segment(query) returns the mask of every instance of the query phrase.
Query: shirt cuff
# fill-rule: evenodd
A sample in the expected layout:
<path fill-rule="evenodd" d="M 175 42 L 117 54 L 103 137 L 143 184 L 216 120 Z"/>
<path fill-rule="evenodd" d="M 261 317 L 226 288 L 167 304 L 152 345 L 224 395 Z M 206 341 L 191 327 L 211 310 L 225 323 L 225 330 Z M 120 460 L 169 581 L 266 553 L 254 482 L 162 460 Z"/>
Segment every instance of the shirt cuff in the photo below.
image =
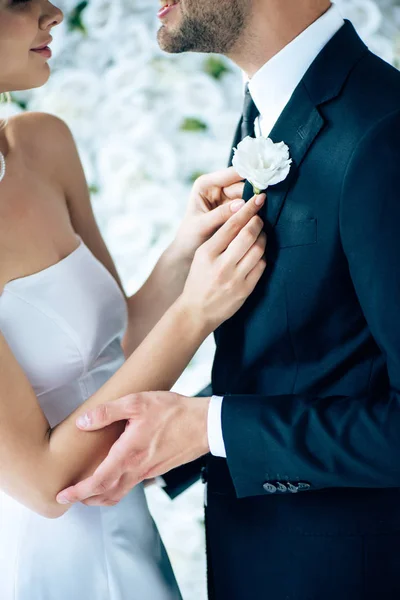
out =
<path fill-rule="evenodd" d="M 222 429 L 222 409 L 223 397 L 213 396 L 210 403 L 208 415 L 208 440 L 211 454 L 216 457 L 225 458 L 227 457 L 226 452 Z"/>

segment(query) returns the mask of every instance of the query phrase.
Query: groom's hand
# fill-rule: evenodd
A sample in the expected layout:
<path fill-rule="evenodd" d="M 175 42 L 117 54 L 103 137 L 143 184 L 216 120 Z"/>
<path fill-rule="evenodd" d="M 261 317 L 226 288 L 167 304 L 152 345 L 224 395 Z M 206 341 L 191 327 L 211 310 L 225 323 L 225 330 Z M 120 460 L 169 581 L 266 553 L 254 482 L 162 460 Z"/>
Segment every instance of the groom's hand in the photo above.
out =
<path fill-rule="evenodd" d="M 193 186 L 187 211 L 176 237 L 174 243 L 180 254 L 191 261 L 197 249 L 204 243 L 236 212 L 245 204 L 242 199 L 244 188 L 244 184 L 242 179 L 232 167 L 213 173 L 199 177 Z"/>
<path fill-rule="evenodd" d="M 143 481 L 162 475 L 179 466 L 193 461 L 209 452 L 207 429 L 207 421 L 210 398 L 188 398 L 172 392 L 147 392 L 130 395 L 119 400 L 102 405 L 80 417 L 76 422 L 79 428 L 88 432 L 102 429 L 118 421 L 126 421 L 126 427 L 124 432 L 111 449 L 107 457 L 92 476 L 74 486 L 62 491 L 57 497 L 59 503 L 71 503 L 82 502 L 87 505 L 113 506 L 126 496 L 130 490 Z"/>

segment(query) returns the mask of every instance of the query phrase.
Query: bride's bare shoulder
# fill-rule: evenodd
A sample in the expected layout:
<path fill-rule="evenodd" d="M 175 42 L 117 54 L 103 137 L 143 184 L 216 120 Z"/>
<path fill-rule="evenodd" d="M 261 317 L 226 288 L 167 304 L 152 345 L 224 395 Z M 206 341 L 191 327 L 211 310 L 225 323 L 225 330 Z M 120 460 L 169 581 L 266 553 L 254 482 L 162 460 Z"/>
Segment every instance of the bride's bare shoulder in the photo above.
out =
<path fill-rule="evenodd" d="M 25 112 L 13 116 L 8 120 L 6 128 L 8 137 L 17 140 L 23 144 L 23 148 L 27 150 L 33 150 L 40 153 L 57 151 L 63 143 L 70 144 L 72 136 L 71 132 L 66 123 L 61 119 L 51 114 L 40 112 Z"/>
<path fill-rule="evenodd" d="M 76 159 L 77 149 L 70 129 L 62 119 L 47 113 L 37 112 L 25 112 L 10 118 L 6 126 L 8 138 L 10 145 L 22 152 L 29 162 L 37 167 L 42 167 L 41 171 L 63 178 L 64 173 Z"/>

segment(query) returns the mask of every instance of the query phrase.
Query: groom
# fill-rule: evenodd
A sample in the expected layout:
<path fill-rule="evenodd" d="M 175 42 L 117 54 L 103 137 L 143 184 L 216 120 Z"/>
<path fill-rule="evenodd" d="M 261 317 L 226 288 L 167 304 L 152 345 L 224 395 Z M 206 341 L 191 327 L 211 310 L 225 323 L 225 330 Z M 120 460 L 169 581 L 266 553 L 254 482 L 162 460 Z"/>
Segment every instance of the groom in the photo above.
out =
<path fill-rule="evenodd" d="M 103 427 L 115 420 L 128 419 L 129 426 L 118 446 L 92 478 L 65 492 L 70 501 L 106 504 L 120 500 L 129 487 L 210 452 L 203 475 L 208 484 L 206 509 L 210 597 L 220 600 L 339 600 L 396 599 L 400 598 L 400 226 L 400 74 L 368 51 L 349 22 L 344 22 L 328 0 L 183 0 L 176 3 L 164 1 L 159 42 L 167 52 L 217 52 L 227 55 L 243 69 L 248 80 L 243 114 L 234 141 L 234 147 L 246 136 L 268 136 L 289 146 L 293 165 L 288 179 L 269 189 L 263 216 L 268 237 L 268 268 L 257 289 L 238 314 L 216 332 L 217 351 L 213 371 L 213 397 L 190 399 L 169 392 L 141 394 L 109 404 L 106 419 L 103 411 L 89 415 L 88 430 Z M 136 445 L 135 426 L 147 434 L 147 450 Z M 188 439 L 186 425 L 196 417 L 199 435 Z M 179 479 L 179 469 L 166 478 Z M 245 186 L 246 199 L 251 195 L 251 186 Z"/>

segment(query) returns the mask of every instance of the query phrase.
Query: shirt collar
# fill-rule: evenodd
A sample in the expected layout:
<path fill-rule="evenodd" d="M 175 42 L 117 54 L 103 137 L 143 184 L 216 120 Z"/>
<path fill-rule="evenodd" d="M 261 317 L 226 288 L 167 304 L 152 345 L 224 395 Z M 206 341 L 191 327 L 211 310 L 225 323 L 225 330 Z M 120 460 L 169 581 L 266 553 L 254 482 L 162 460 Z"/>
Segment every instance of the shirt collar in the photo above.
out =
<path fill-rule="evenodd" d="M 296 88 L 315 59 L 324 47 L 343 25 L 344 21 L 337 7 L 333 4 L 330 9 L 264 65 L 256 73 L 248 83 L 251 95 L 262 117 L 283 110 Z"/>

